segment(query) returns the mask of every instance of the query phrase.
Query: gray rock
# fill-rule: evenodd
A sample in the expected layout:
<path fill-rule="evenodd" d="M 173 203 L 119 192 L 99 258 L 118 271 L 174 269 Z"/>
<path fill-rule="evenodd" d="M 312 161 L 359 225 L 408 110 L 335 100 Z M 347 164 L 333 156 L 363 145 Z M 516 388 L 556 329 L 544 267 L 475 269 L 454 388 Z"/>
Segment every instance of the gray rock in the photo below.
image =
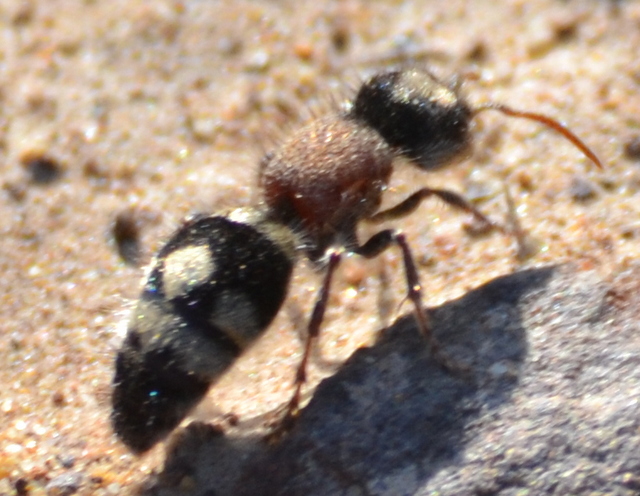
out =
<path fill-rule="evenodd" d="M 187 429 L 174 445 L 163 472 L 147 492 L 151 494 L 326 496 L 481 495 L 575 495 L 590 494 L 631 495 L 640 493 L 640 332 L 637 316 L 639 271 L 627 273 L 611 284 L 602 282 L 594 272 L 578 272 L 573 265 L 525 270 L 493 281 L 431 312 L 436 333 L 446 352 L 470 372 L 453 374 L 440 368 L 430 356 L 409 315 L 387 330 L 374 346 L 356 351 L 335 375 L 320 384 L 293 431 L 273 447 L 261 442 L 262 433 L 223 435 L 220 431 L 200 425 Z M 184 477 L 189 477 L 191 491 L 185 491 Z"/>

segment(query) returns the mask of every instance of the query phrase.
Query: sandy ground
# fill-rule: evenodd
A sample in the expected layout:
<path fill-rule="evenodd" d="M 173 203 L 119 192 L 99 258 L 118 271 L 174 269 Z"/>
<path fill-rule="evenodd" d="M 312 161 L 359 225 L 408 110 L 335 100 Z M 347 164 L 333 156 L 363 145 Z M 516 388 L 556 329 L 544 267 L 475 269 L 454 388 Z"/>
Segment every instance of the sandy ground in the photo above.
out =
<path fill-rule="evenodd" d="M 465 78 L 464 90 L 472 102 L 496 101 L 558 117 L 590 145 L 607 166 L 599 172 L 570 144 L 538 125 L 487 113 L 476 121 L 474 157 L 461 164 L 427 176 L 400 162 L 387 201 L 408 195 L 418 184 L 450 188 L 479 199 L 479 208 L 500 220 L 506 212 L 503 184 L 508 184 L 523 226 L 541 245 L 527 265 L 572 261 L 582 269 L 595 269 L 607 280 L 624 270 L 638 257 L 640 165 L 640 1 L 420 1 L 236 2 L 160 1 L 152 2 L 70 0 L 40 1 L 1 0 L 0 5 L 0 226 L 1 314 L 0 379 L 0 494 L 121 494 L 143 483 L 148 473 L 163 463 L 162 447 L 137 460 L 112 435 L 108 420 L 113 357 L 122 337 L 122 321 L 139 290 L 141 267 L 186 214 L 250 204 L 256 200 L 255 174 L 259 156 L 311 116 L 329 112 L 368 74 L 393 65 L 426 65 L 445 78 L 457 73 Z M 498 234 L 475 239 L 462 228 L 464 218 L 437 202 L 427 203 L 399 225 L 409 234 L 427 288 L 426 303 L 433 306 L 465 293 L 470 288 L 520 267 L 512 240 Z M 302 263 L 283 311 L 261 343 L 214 390 L 196 416 L 213 419 L 231 411 L 242 417 L 266 413 L 287 400 L 306 318 L 319 278 Z M 388 253 L 375 262 L 348 259 L 337 282 L 324 327 L 320 355 L 313 364 L 311 386 L 392 320 L 404 295 L 398 254 Z M 141 255 L 135 264 L 131 255 L 138 237 Z"/>

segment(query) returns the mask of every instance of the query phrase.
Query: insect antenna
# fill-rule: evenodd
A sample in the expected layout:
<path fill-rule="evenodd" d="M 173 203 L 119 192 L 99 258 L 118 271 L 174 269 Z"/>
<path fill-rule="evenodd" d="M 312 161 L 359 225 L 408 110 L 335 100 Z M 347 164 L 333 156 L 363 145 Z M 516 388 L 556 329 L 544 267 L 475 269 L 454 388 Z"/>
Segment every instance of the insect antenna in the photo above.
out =
<path fill-rule="evenodd" d="M 567 127 L 558 121 L 552 118 L 542 114 L 531 112 L 517 110 L 502 104 L 496 103 L 487 103 L 473 109 L 473 117 L 486 110 L 495 110 L 511 117 L 522 118 L 538 122 L 555 131 L 563 136 L 575 146 L 600 169 L 604 169 L 602 163 L 592 150 L 575 134 Z"/>

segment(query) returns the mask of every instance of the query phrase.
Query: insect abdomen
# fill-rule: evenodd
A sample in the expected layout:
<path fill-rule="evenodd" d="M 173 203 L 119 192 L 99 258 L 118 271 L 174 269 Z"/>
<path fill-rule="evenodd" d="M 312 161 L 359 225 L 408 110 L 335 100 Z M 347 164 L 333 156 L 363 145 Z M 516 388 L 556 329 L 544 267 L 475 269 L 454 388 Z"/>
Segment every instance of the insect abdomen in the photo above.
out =
<path fill-rule="evenodd" d="M 288 239 L 282 239 L 282 232 L 272 235 L 268 223 L 257 220 L 255 224 L 232 220 L 227 216 L 202 216 L 185 223 L 162 249 L 154 261 L 138 303 L 130 319 L 127 336 L 117 356 L 114 383 L 112 421 L 117 434 L 134 452 L 146 451 L 176 427 L 204 396 L 209 388 L 248 346 L 256 340 L 273 320 L 284 300 L 293 264 Z"/>

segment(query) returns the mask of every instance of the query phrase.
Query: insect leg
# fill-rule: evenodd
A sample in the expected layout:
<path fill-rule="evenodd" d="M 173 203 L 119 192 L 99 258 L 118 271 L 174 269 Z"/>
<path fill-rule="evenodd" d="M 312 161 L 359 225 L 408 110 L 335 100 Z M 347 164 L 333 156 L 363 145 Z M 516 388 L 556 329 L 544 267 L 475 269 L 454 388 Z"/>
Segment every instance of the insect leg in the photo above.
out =
<path fill-rule="evenodd" d="M 432 196 L 436 196 L 448 204 L 456 208 L 471 214 L 482 226 L 482 231 L 487 232 L 495 229 L 503 232 L 507 232 L 507 228 L 497 222 L 492 220 L 484 214 L 460 194 L 448 190 L 428 188 L 426 187 L 417 191 L 395 206 L 385 210 L 378 212 L 366 220 L 367 222 L 378 223 L 403 217 L 408 215 L 415 211 L 422 201 Z"/>
<path fill-rule="evenodd" d="M 325 311 L 327 307 L 333 275 L 341 259 L 341 253 L 333 250 L 330 254 L 323 282 L 317 296 L 316 302 L 308 325 L 308 330 L 302 357 L 297 369 L 295 378 L 293 395 L 286 407 L 284 415 L 275 429 L 269 436 L 269 440 L 275 440 L 283 433 L 291 429 L 299 413 L 299 409 L 301 390 L 307 378 L 307 367 L 313 344 L 319 335 L 321 324 L 324 318 Z"/>
<path fill-rule="evenodd" d="M 395 230 L 390 229 L 378 232 L 362 245 L 355 249 L 354 252 L 366 258 L 374 258 L 394 244 L 400 248 L 402 254 L 407 286 L 407 298 L 413 303 L 416 322 L 419 330 L 427 342 L 435 360 L 446 369 L 452 371 L 458 371 L 461 367 L 442 351 L 438 342 L 433 334 L 431 322 L 422 305 L 422 287 L 411 250 L 404 234 Z"/>

